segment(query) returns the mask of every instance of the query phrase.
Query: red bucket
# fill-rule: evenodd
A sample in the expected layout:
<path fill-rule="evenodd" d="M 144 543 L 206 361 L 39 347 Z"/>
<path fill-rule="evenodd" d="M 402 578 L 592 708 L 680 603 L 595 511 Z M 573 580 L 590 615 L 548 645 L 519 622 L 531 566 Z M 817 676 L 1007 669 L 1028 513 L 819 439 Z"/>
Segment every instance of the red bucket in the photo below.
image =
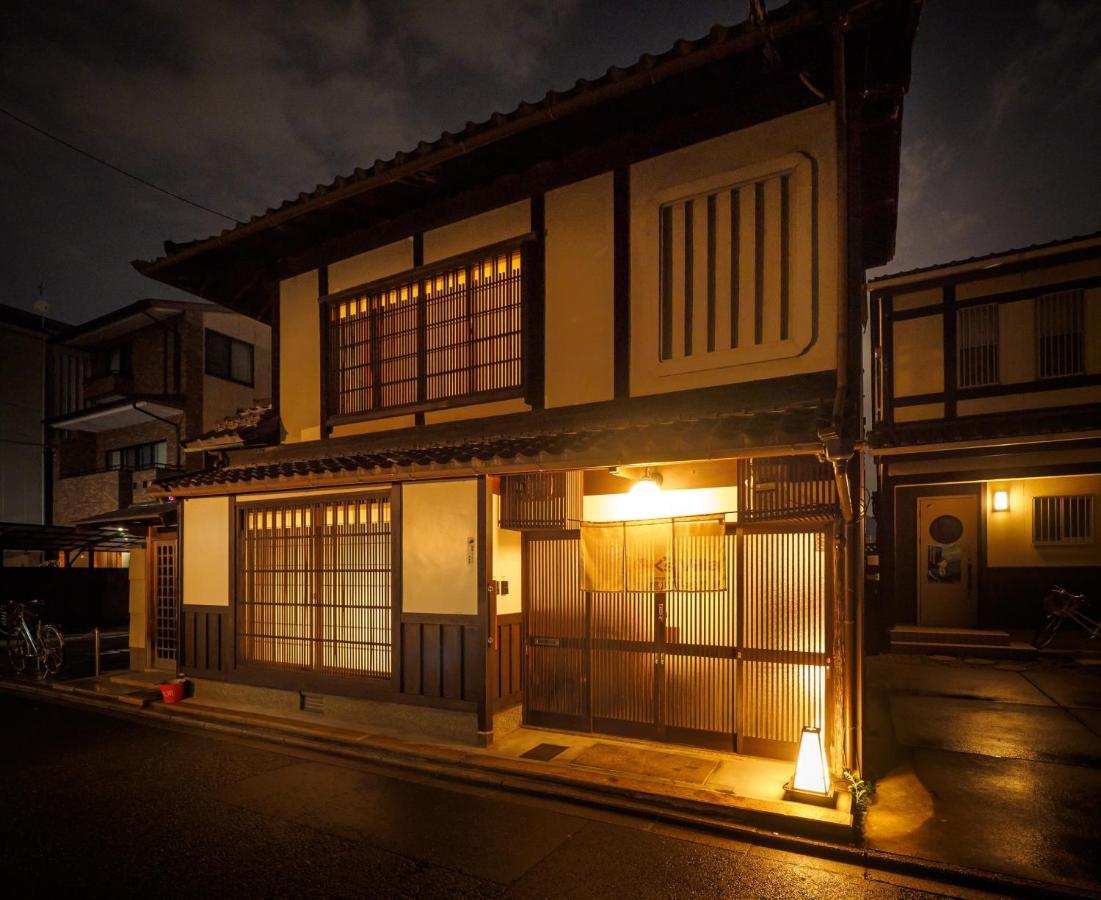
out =
<path fill-rule="evenodd" d="M 165 682 L 158 684 L 165 703 L 176 703 L 184 698 L 185 682 Z"/>

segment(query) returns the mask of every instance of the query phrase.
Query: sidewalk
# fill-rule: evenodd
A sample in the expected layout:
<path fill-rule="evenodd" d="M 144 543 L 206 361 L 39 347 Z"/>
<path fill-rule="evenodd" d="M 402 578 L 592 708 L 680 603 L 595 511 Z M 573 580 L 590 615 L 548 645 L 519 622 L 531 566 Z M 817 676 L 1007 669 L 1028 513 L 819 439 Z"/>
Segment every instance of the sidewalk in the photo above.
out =
<path fill-rule="evenodd" d="M 1046 658 L 1025 662 L 888 655 L 868 659 L 865 700 L 865 754 L 877 783 L 877 796 L 867 815 L 866 842 L 873 849 L 970 867 L 979 867 L 1065 886 L 1069 891 L 1096 892 L 1101 888 L 1101 855 L 1096 853 L 1101 823 L 1101 666 L 1087 659 L 1074 662 Z"/>

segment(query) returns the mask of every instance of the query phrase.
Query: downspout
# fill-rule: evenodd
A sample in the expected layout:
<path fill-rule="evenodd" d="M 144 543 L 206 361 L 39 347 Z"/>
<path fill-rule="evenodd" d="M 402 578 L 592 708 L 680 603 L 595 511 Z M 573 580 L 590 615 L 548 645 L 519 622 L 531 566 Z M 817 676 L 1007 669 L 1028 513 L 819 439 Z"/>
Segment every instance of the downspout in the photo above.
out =
<path fill-rule="evenodd" d="M 849 92 L 845 40 L 845 11 L 843 3 L 833 3 L 833 51 L 835 126 L 837 147 L 838 209 L 837 246 L 838 272 L 837 295 L 838 299 L 837 382 L 833 406 L 832 427 L 822 437 L 825 458 L 832 464 L 842 516 L 840 549 L 841 565 L 841 689 L 843 729 L 842 754 L 847 767 L 859 767 L 856 751 L 858 734 L 856 718 L 858 685 L 857 668 L 860 664 L 856 630 L 857 599 L 855 562 L 857 533 L 848 468 L 854 449 L 852 437 L 847 433 L 850 422 L 849 404 L 851 351 L 850 319 L 852 268 L 850 230 L 852 226 L 851 205 Z"/>

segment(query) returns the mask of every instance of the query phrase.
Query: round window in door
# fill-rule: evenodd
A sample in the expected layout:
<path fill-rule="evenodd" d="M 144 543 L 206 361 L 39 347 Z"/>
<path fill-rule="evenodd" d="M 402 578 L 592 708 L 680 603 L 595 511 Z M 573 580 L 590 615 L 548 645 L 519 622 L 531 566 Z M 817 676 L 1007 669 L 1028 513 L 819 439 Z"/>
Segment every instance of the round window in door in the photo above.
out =
<path fill-rule="evenodd" d="M 954 515 L 939 515 L 930 523 L 929 532 L 933 542 L 927 548 L 927 578 L 929 582 L 946 583 L 957 583 L 961 581 L 962 553 L 958 543 L 963 534 L 963 522 Z"/>
<path fill-rule="evenodd" d="M 952 515 L 940 515 L 934 519 L 929 528 L 931 538 L 939 544 L 952 544 L 957 542 L 963 534 L 963 524 L 960 519 Z"/>

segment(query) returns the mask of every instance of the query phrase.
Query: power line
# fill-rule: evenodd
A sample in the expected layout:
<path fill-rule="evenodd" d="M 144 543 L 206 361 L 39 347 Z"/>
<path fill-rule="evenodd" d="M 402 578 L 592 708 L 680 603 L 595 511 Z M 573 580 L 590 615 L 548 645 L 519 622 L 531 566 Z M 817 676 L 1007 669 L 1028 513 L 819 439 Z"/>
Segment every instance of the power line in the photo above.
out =
<path fill-rule="evenodd" d="M 0 113 L 31 130 L 115 172 L 131 179 L 146 187 L 164 194 L 198 209 L 218 216 L 240 225 L 245 223 L 236 218 L 192 200 L 186 197 L 164 188 L 117 166 L 61 138 L 42 129 L 0 106 Z"/>

